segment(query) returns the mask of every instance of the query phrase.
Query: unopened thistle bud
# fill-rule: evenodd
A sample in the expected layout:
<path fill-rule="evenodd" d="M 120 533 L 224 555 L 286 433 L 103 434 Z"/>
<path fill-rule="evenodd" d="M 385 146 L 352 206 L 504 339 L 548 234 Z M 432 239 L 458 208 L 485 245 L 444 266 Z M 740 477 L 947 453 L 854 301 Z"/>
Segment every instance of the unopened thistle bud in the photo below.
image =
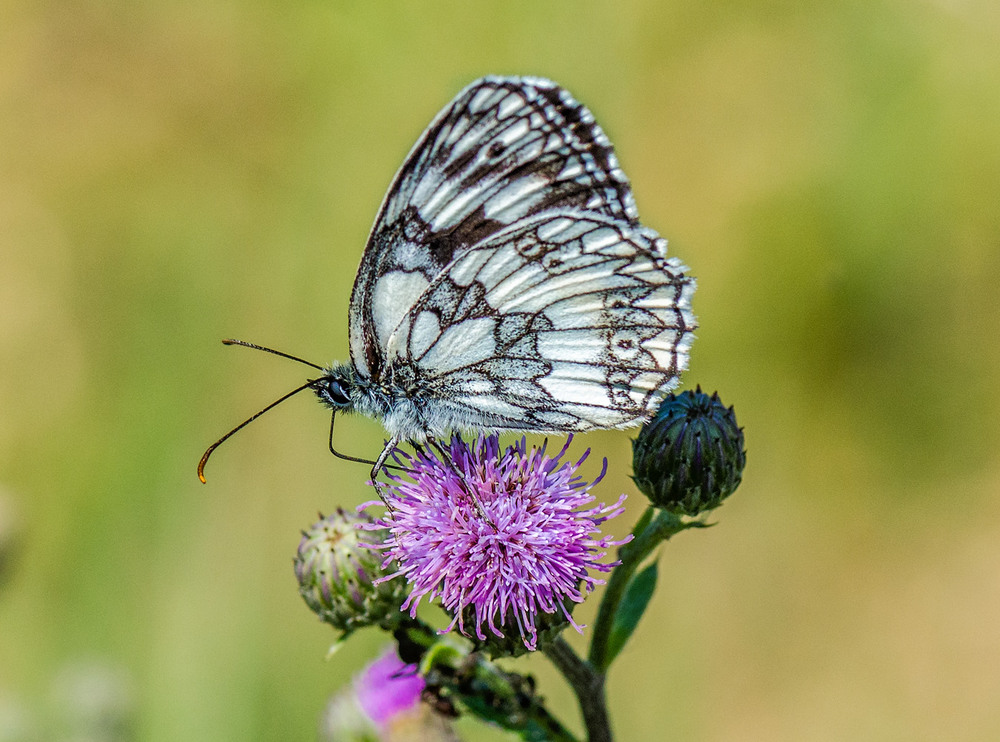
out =
<path fill-rule="evenodd" d="M 403 586 L 396 581 L 376 582 L 387 574 L 382 568 L 383 555 L 369 546 L 384 541 L 387 534 L 379 529 L 372 530 L 372 519 L 339 509 L 329 516 L 324 517 L 303 534 L 294 563 L 302 597 L 311 609 L 325 622 L 346 633 L 370 625 L 393 628 L 401 617 L 400 607 L 406 596 Z"/>
<path fill-rule="evenodd" d="M 724 406 L 716 392 L 709 396 L 699 388 L 664 398 L 655 416 L 642 429 L 633 443 L 633 478 L 637 486 L 651 501 L 654 506 L 679 514 L 691 516 L 716 507 L 739 486 L 746 461 L 743 430 L 738 426 L 733 408 Z"/>

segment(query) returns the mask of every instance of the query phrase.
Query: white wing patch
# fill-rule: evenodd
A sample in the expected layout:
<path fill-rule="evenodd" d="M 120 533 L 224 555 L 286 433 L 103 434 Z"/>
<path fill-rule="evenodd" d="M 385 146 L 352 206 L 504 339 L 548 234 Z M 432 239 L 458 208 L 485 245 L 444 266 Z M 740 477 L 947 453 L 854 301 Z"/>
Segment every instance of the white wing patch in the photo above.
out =
<path fill-rule="evenodd" d="M 387 346 L 392 333 L 409 310 L 427 288 L 429 283 L 425 276 L 418 272 L 392 272 L 381 276 L 374 285 L 372 306 L 372 313 L 376 337 L 383 346 Z"/>
<path fill-rule="evenodd" d="M 457 286 L 466 288 L 472 285 L 480 274 L 485 264 L 493 258 L 493 254 L 485 250 L 476 250 L 465 254 L 461 259 L 453 263 L 448 273 L 450 278 Z"/>
<path fill-rule="evenodd" d="M 495 193 L 484 205 L 484 214 L 487 219 L 497 220 L 506 223 L 511 223 L 524 216 L 535 206 L 543 201 L 546 196 L 546 189 L 549 185 L 548 179 L 540 176 L 528 176 L 507 186 Z"/>
<path fill-rule="evenodd" d="M 492 318 L 485 318 L 471 319 L 447 327 L 430 345 L 428 350 L 418 359 L 420 368 L 424 373 L 437 375 L 447 373 L 482 361 L 495 355 L 495 343 L 494 334 L 496 323 Z"/>
<path fill-rule="evenodd" d="M 440 339 L 442 331 L 438 317 L 434 312 L 423 311 L 414 319 L 410 333 L 410 347 L 414 357 L 419 359 Z"/>

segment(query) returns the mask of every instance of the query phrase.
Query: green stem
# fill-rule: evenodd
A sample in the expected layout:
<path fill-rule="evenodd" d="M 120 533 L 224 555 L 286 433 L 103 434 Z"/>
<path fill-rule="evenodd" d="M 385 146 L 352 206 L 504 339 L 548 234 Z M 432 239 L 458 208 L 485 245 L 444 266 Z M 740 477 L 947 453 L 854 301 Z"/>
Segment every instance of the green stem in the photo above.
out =
<path fill-rule="evenodd" d="M 637 525 L 636 538 L 619 549 L 620 564 L 613 570 L 602 599 L 594 629 L 588 664 L 601 674 L 606 673 L 609 662 L 608 651 L 609 641 L 619 606 L 629 583 L 638 567 L 661 543 L 677 533 L 691 527 L 703 527 L 701 522 L 684 521 L 678 516 L 666 511 L 658 511 L 653 518 L 653 508 L 649 508 Z"/>
<path fill-rule="evenodd" d="M 612 742 L 612 737 L 605 696 L 605 675 L 599 672 L 589 663 L 580 658 L 565 640 L 560 637 L 543 646 L 543 651 L 566 678 L 576 694 L 587 732 L 588 742 Z"/>

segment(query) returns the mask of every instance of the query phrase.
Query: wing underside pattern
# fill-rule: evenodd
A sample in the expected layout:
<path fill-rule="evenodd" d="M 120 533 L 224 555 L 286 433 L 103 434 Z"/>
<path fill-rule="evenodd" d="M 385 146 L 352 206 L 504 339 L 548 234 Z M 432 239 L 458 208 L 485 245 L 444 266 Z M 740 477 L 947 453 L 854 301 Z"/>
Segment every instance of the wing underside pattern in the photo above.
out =
<path fill-rule="evenodd" d="M 398 376 L 394 382 L 420 391 L 413 396 L 425 401 L 428 419 L 450 414 L 488 421 L 488 427 L 547 431 L 621 427 L 647 416 L 686 366 L 695 321 L 689 306 L 695 284 L 678 261 L 664 258 L 659 245 L 648 233 L 611 218 L 570 210 L 556 210 L 512 226 L 466 252 L 435 279 L 391 337 L 387 350 L 387 365 Z"/>
<path fill-rule="evenodd" d="M 544 210 L 573 207 L 610 216 L 635 225 L 638 217 L 628 181 L 618 164 L 612 146 L 590 112 L 554 83 L 538 78 L 487 78 L 471 84 L 431 123 L 404 162 L 386 196 L 365 251 L 352 294 L 350 335 L 352 359 L 359 371 L 375 379 L 380 375 L 386 336 L 376 333 L 376 327 L 395 327 L 410 307 L 396 295 L 375 290 L 379 278 L 391 273 L 420 274 L 428 284 L 461 253 L 511 224 Z"/>
<path fill-rule="evenodd" d="M 589 111 L 555 83 L 538 78 L 485 78 L 468 85 L 432 122 L 407 157 L 387 193 L 365 251 L 351 297 L 350 340 L 353 369 L 375 400 L 370 407 L 396 439 L 459 428 L 564 431 L 627 426 L 647 417 L 685 369 L 696 323 L 689 306 L 695 285 L 682 264 L 666 256 L 666 241 L 640 223 L 630 188 L 609 141 Z"/>

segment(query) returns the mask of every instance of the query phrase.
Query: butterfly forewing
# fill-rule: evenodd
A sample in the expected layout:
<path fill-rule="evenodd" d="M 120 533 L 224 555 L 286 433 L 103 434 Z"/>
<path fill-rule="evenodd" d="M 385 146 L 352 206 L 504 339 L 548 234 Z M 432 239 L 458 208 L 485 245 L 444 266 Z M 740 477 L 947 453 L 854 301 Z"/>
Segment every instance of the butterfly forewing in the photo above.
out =
<path fill-rule="evenodd" d="M 483 220 L 507 224 L 530 213 L 555 206 L 578 206 L 629 220 L 637 219 L 632 195 L 609 142 L 589 111 L 552 82 L 535 78 L 487 78 L 467 87 L 427 130 L 398 175 L 385 204 L 381 220 L 391 224 L 413 206 L 432 232 L 442 233 Z"/>
<path fill-rule="evenodd" d="M 351 301 L 351 350 L 353 363 L 361 373 L 374 379 L 381 378 L 389 336 L 437 274 L 465 251 L 512 224 L 548 209 L 575 207 L 637 225 L 637 215 L 631 191 L 608 140 L 589 111 L 553 82 L 537 78 L 487 78 L 469 85 L 432 122 L 399 170 L 382 206 L 360 266 Z"/>

